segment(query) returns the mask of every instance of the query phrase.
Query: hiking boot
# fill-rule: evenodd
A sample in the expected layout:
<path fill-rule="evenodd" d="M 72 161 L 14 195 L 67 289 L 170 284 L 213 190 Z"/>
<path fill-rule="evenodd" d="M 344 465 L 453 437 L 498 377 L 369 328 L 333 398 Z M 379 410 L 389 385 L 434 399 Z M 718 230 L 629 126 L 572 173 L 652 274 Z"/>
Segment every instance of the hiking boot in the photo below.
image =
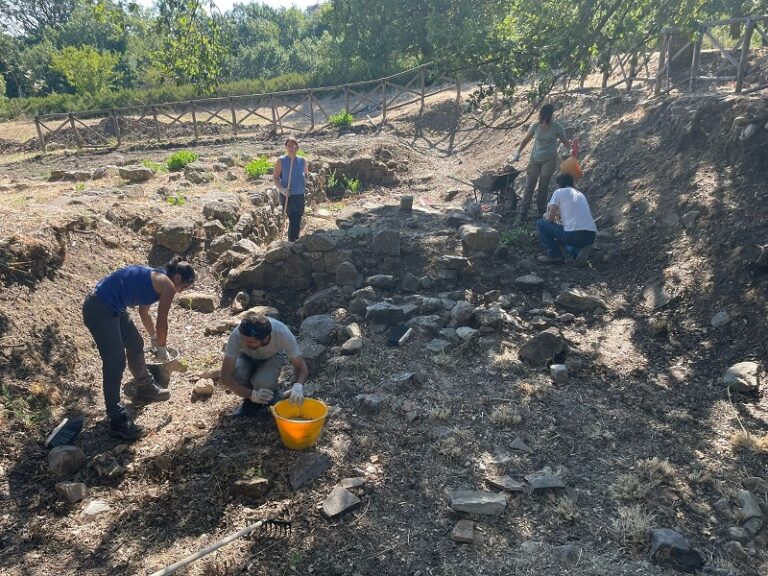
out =
<path fill-rule="evenodd" d="M 540 255 L 536 258 L 538 262 L 544 264 L 561 264 L 564 262 L 564 258 L 562 256 L 556 257 L 551 256 L 547 255 Z"/>
<path fill-rule="evenodd" d="M 44 443 L 45 447 L 52 448 L 65 445 L 73 445 L 76 438 L 82 430 L 84 422 L 84 417 L 71 418 L 64 418 L 60 424 L 51 432 Z"/>
<path fill-rule="evenodd" d="M 241 418 L 254 418 L 266 413 L 267 411 L 265 406 L 254 403 L 248 399 L 244 399 L 240 407 L 230 414 L 232 417 Z"/>
<path fill-rule="evenodd" d="M 588 245 L 580 249 L 579 253 L 573 262 L 576 267 L 585 267 L 588 265 L 590 252 L 591 252 L 591 246 Z"/>
<path fill-rule="evenodd" d="M 161 388 L 153 383 L 145 383 L 136 386 L 134 398 L 136 400 L 150 402 L 167 401 L 170 397 L 170 390 Z"/>
<path fill-rule="evenodd" d="M 109 434 L 113 437 L 128 441 L 134 441 L 140 438 L 143 434 L 144 430 L 133 422 L 129 415 L 125 413 L 109 420 Z"/>

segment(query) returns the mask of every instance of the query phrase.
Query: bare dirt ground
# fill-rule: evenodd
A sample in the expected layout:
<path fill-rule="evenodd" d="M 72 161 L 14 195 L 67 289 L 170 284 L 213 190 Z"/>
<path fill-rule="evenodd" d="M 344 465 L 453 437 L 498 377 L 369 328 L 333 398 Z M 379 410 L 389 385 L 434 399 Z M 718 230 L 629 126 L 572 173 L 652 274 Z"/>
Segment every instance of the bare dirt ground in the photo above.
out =
<path fill-rule="evenodd" d="M 50 169 L 90 168 L 148 160 L 163 162 L 172 151 L 161 149 L 55 155 L 6 160 L 0 178 L 0 238 L 4 243 L 0 312 L 0 503 L 0 572 L 11 575 L 90 574 L 149 574 L 263 517 L 289 518 L 294 526 L 290 540 L 243 539 L 192 565 L 185 574 L 457 575 L 508 574 L 656 575 L 675 571 L 648 560 L 647 528 L 676 528 L 704 555 L 708 574 L 768 574 L 767 529 L 745 540 L 743 556 L 728 543 L 741 523 L 738 493 L 746 477 L 768 478 L 768 407 L 764 398 L 729 394 L 721 379 L 726 367 L 749 358 L 765 363 L 766 277 L 752 263 L 765 239 L 764 167 L 768 158 L 767 110 L 763 98 L 706 97 L 662 99 L 640 104 L 634 96 L 563 98 L 558 117 L 581 142 L 585 176 L 580 186 L 589 197 L 602 234 L 591 268 L 543 267 L 534 262 L 540 250 L 532 235 L 498 224 L 510 252 L 502 261 L 491 258 L 463 288 L 479 295 L 498 288 L 521 318 L 520 327 L 496 331 L 492 347 L 465 346 L 444 355 L 427 354 L 423 337 L 392 349 L 381 334 L 366 330 L 364 352 L 344 362 L 329 361 L 314 380 L 318 396 L 333 408 L 316 450 L 330 456 L 332 468 L 313 484 L 294 492 L 287 474 L 301 454 L 283 448 L 272 421 L 240 422 L 227 417 L 239 401 L 219 387 L 207 401 L 193 401 L 191 390 L 199 375 L 218 367 L 224 336 L 206 336 L 204 329 L 232 316 L 226 306 L 206 315 L 173 306 L 170 335 L 189 363 L 188 373 L 174 375 L 168 403 L 130 406 L 149 435 L 127 446 L 106 436 L 98 356 L 81 318 L 81 300 L 100 278 L 123 264 L 149 262 L 157 266 L 169 255 L 152 245 L 157 224 L 181 214 L 200 218 L 200 199 L 213 190 L 245 193 L 268 184 L 247 182 L 241 165 L 233 169 L 239 179 L 180 189 L 162 172 L 146 184 L 128 184 L 114 176 L 82 184 L 47 182 Z M 462 251 L 454 230 L 446 227 L 443 213 L 472 195 L 448 176 L 470 178 L 502 164 L 524 134 L 507 111 L 485 112 L 481 127 L 472 115 L 459 116 L 448 99 L 365 134 L 303 136 L 300 143 L 315 163 L 353 156 L 361 149 L 384 145 L 409 167 L 396 186 L 365 189 L 360 196 L 311 207 L 305 231 L 335 228 L 335 215 L 351 204 L 363 210 L 396 203 L 402 194 L 415 195 L 415 215 L 409 225 L 429 258 Z M 474 544 L 456 544 L 449 536 L 460 515 L 449 508 L 448 491 L 488 488 L 487 477 L 502 474 L 518 479 L 545 467 L 559 474 L 569 488 L 549 495 L 511 494 L 503 515 L 476 517 Z M 69 505 L 57 495 L 46 462 L 45 435 L 64 415 L 88 417 L 78 442 L 89 462 L 75 477 L 90 489 L 85 501 Z M 548 371 L 520 363 L 517 350 L 536 330 L 536 316 L 557 327 L 584 366 L 563 384 L 553 384 Z M 542 291 L 525 293 L 493 273 L 505 265 L 542 276 L 545 291 L 555 295 L 566 285 L 579 287 L 605 300 L 608 309 L 580 315 L 570 324 L 556 319 L 566 310 L 542 300 Z M 340 479 L 365 477 L 359 510 L 331 521 L 318 508 Z M 276 156 L 282 149 L 280 138 L 196 147 L 203 161 L 223 155 Z M 403 370 L 423 374 L 423 383 L 393 393 L 378 414 L 364 414 L 354 399 L 357 394 L 381 392 Z M 200 273 L 196 290 L 222 295 L 219 280 L 201 249 L 189 254 Z M 234 481 L 255 476 L 269 478 L 273 486 L 266 496 L 249 500 L 233 493 Z M 298 330 L 297 301 L 285 294 L 267 295 L 287 323 Z M 734 117 L 760 119 L 760 132 L 742 141 Z M 110 510 L 88 522 L 82 511 L 95 498 L 108 503 Z M 160 187 L 184 193 L 184 205 L 169 205 Z M 667 301 L 658 306 L 647 295 L 654 286 L 663 287 Z M 725 309 L 731 322 L 715 329 L 709 320 Z M 530 454 L 510 446 L 517 437 L 530 446 Z M 575 557 L 562 553 L 565 544 L 574 545 Z M 767 514 L 765 493 L 756 494 Z"/>

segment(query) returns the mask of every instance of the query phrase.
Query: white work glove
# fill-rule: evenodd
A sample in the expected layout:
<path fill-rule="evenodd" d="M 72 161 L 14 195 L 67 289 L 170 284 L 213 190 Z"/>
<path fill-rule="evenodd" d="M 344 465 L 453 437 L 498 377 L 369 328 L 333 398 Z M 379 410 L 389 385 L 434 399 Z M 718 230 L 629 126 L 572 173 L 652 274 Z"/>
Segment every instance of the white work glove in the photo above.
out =
<path fill-rule="evenodd" d="M 157 348 L 158 344 L 158 340 L 156 335 L 152 335 L 150 341 L 151 339 L 151 347 L 154 351 Z"/>
<path fill-rule="evenodd" d="M 269 389 L 261 388 L 263 389 L 256 389 L 252 390 L 250 398 L 251 402 L 258 404 L 268 404 L 272 399 L 274 395 L 273 391 Z"/>
<path fill-rule="evenodd" d="M 290 403 L 300 405 L 304 402 L 304 388 L 303 384 L 297 382 L 293 384 L 291 389 L 284 394 L 284 398 L 286 395 L 289 399 Z"/>
<path fill-rule="evenodd" d="M 512 158 L 512 162 L 516 162 L 520 161 L 521 155 L 519 151 L 518 151 L 510 158 Z"/>
<path fill-rule="evenodd" d="M 166 346 L 157 346 L 155 352 L 155 356 L 157 360 L 162 361 L 166 361 L 169 359 L 168 355 L 168 351 Z"/>

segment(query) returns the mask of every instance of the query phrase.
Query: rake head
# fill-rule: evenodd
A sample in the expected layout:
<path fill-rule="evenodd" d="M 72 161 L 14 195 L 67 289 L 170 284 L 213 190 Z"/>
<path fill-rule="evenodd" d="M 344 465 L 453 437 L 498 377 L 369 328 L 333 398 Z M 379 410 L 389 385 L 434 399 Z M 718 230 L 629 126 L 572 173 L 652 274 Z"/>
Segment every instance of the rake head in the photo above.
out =
<path fill-rule="evenodd" d="M 265 519 L 258 530 L 254 531 L 253 536 L 255 538 L 264 538 L 279 539 L 290 538 L 292 522 L 278 519 Z"/>

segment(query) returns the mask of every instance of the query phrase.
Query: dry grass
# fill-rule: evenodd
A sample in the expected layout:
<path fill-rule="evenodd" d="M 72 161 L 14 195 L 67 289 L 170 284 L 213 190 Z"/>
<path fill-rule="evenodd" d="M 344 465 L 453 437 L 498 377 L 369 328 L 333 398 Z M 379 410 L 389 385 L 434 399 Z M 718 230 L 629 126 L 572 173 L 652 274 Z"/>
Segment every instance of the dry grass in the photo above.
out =
<path fill-rule="evenodd" d="M 758 436 L 742 430 L 731 435 L 730 442 L 734 449 L 744 448 L 755 453 L 768 453 L 768 435 Z"/>
<path fill-rule="evenodd" d="M 524 401 L 537 400 L 541 400 L 545 398 L 553 388 L 551 382 L 546 381 L 544 382 L 533 382 L 525 381 L 518 384 L 517 389 Z"/>
<path fill-rule="evenodd" d="M 648 495 L 652 491 L 663 482 L 674 477 L 675 471 L 671 464 L 666 460 L 655 458 L 641 460 L 636 463 L 635 470 L 629 473 L 619 475 L 617 479 L 610 487 L 610 493 L 617 499 L 623 501 L 636 501 L 645 499 Z"/>
<path fill-rule="evenodd" d="M 648 532 L 652 525 L 655 519 L 655 515 L 644 511 L 641 505 L 635 505 L 619 508 L 619 517 L 613 521 L 613 529 L 617 536 L 624 545 L 628 546 L 637 552 L 641 551 L 648 545 Z"/>
<path fill-rule="evenodd" d="M 556 516 L 560 518 L 563 522 L 570 523 L 575 521 L 579 516 L 579 509 L 576 503 L 571 499 L 567 497 L 561 497 L 556 503 L 552 508 L 552 509 Z"/>
<path fill-rule="evenodd" d="M 446 407 L 435 407 L 429 410 L 428 416 L 431 420 L 438 421 L 447 421 L 451 418 L 452 413 L 450 409 Z"/>
<path fill-rule="evenodd" d="M 435 448 L 438 453 L 451 459 L 457 458 L 463 453 L 459 442 L 455 436 L 449 436 L 439 440 L 435 445 Z"/>
<path fill-rule="evenodd" d="M 518 424 L 522 421 L 522 416 L 516 407 L 509 405 L 502 405 L 494 408 L 494 409 L 490 417 L 491 422 L 499 426 L 510 426 Z"/>

